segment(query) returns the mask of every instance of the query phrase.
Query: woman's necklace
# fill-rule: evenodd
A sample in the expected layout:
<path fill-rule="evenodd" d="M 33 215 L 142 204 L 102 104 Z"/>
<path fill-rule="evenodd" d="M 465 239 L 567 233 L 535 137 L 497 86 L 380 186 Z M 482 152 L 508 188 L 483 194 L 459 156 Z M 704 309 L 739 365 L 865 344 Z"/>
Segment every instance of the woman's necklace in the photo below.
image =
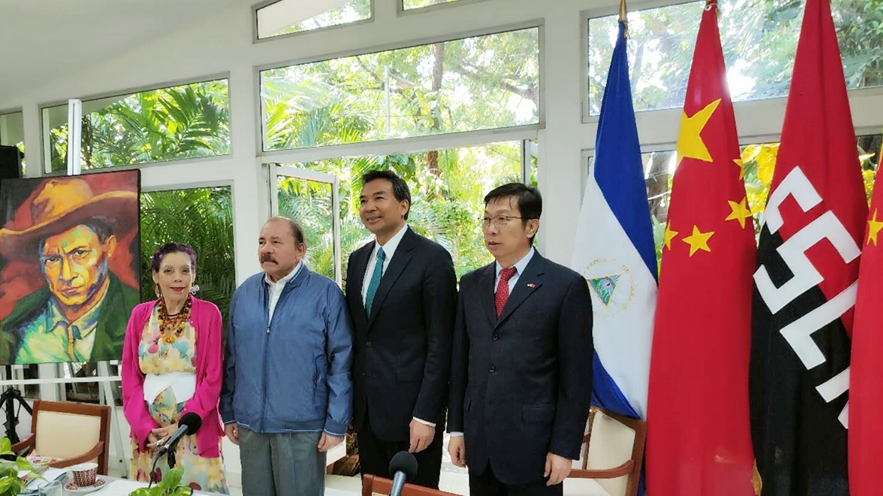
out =
<path fill-rule="evenodd" d="M 191 298 L 188 296 L 181 311 L 174 315 L 169 315 L 164 298 L 160 297 L 159 302 L 158 322 L 163 341 L 167 343 L 173 343 L 180 337 L 184 330 L 190 317 L 191 303 Z"/>

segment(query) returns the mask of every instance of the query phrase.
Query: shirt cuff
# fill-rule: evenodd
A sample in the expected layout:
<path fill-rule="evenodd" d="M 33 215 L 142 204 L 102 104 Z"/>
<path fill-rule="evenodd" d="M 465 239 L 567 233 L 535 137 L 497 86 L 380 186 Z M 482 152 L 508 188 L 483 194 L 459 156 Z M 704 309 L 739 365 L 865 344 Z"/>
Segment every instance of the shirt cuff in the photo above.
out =
<path fill-rule="evenodd" d="M 449 435 L 451 437 L 460 437 L 464 436 L 464 434 L 463 432 L 453 431 L 455 432 L 450 432 Z"/>
<path fill-rule="evenodd" d="M 323 430 L 324 433 L 328 435 L 333 437 L 340 438 L 345 437 L 346 434 L 344 433 L 334 433 L 330 432 L 327 430 Z"/>
<path fill-rule="evenodd" d="M 422 424 L 432 427 L 436 427 L 436 424 L 434 423 L 429 422 L 416 417 L 413 417 L 413 419 Z"/>

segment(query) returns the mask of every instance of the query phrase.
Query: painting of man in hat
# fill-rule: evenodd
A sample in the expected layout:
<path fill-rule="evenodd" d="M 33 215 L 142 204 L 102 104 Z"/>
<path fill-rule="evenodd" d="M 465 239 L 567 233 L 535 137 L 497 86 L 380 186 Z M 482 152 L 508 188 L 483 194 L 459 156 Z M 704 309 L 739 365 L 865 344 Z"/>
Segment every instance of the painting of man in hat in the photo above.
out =
<path fill-rule="evenodd" d="M 139 301 L 137 262 L 138 197 L 139 171 L 123 171 L 85 176 L 3 181 L 1 189 L 14 188 L 32 192 L 19 206 L 11 205 L 15 212 L 0 231 L 0 253 L 8 262 L 0 283 L 0 315 L 5 315 L 0 322 L 0 364 L 20 364 L 114 360 L 121 357 L 127 320 L 132 309 Z M 10 199 L 9 190 L 0 195 Z"/>

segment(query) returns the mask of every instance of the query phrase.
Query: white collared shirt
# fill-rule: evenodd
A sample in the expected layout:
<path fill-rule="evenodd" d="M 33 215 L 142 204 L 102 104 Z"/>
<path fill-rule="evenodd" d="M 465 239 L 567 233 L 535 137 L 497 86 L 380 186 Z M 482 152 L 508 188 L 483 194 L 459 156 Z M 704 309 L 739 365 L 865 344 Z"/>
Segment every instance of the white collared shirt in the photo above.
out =
<path fill-rule="evenodd" d="M 269 302 L 269 321 L 271 321 L 277 304 L 279 299 L 286 284 L 296 276 L 303 264 L 302 260 L 294 267 L 290 273 L 274 283 L 269 277 L 269 275 L 265 275 L 265 281 L 268 286 Z"/>
<path fill-rule="evenodd" d="M 385 257 L 381 273 L 385 273 L 396 250 L 408 228 L 407 222 L 399 231 L 382 246 Z M 381 246 L 375 239 L 375 245 L 370 256 L 363 279 L 361 295 L 364 307 L 366 304 L 366 299 L 368 287 L 376 265 L 377 255 L 378 251 Z"/>
<path fill-rule="evenodd" d="M 535 253 L 535 249 L 531 247 L 528 253 L 521 259 L 512 266 L 516 269 L 515 274 L 508 280 L 509 294 L 511 295 L 521 274 L 522 274 Z M 501 277 L 501 272 L 504 268 L 497 261 L 495 264 L 495 274 L 496 272 L 494 287 L 494 291 L 495 293 Z"/>

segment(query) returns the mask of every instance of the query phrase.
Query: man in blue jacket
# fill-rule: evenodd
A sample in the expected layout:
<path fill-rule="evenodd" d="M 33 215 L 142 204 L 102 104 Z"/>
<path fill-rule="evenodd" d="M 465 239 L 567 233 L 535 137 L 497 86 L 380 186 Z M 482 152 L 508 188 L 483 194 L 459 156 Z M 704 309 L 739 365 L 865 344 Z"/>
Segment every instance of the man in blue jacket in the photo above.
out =
<path fill-rule="evenodd" d="M 240 447 L 243 495 L 248 496 L 323 496 L 324 480 L 327 450 L 343 441 L 352 413 L 352 387 L 351 376 L 353 332 L 343 294 L 333 281 L 309 270 L 303 262 L 306 249 L 303 230 L 294 220 L 275 216 L 262 227 L 259 239 L 259 259 L 264 272 L 250 277 L 235 291 L 230 308 L 224 380 L 220 402 L 220 409 L 228 438 Z"/>

